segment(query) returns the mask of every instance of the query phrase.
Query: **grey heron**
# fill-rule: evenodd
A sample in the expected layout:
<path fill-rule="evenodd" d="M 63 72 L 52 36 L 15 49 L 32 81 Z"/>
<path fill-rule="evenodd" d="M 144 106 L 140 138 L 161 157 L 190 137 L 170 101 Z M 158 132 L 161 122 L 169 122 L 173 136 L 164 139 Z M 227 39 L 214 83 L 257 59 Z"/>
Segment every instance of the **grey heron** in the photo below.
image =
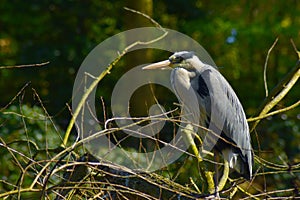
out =
<path fill-rule="evenodd" d="M 229 167 L 234 169 L 245 178 L 250 180 L 252 176 L 253 157 L 253 153 L 251 149 L 251 145 L 249 129 L 243 108 L 237 96 L 231 86 L 216 68 L 204 63 L 196 56 L 194 52 L 185 51 L 175 53 L 166 60 L 143 67 L 143 69 L 160 69 L 170 67 L 172 68 L 171 77 L 170 77 L 172 86 L 180 102 L 187 98 L 187 91 L 181 91 L 184 90 L 193 89 L 197 96 L 202 120 L 200 125 L 207 127 L 209 124 L 213 124 L 215 131 L 220 131 L 220 137 L 217 141 L 214 149 L 222 154 L 224 159 L 228 161 Z M 211 120 L 212 114 L 212 110 L 214 111 L 215 119 Z M 217 122 L 224 122 L 221 127 Z M 192 108 L 190 104 L 191 111 L 194 108 Z M 226 100 L 228 103 L 224 103 Z"/>

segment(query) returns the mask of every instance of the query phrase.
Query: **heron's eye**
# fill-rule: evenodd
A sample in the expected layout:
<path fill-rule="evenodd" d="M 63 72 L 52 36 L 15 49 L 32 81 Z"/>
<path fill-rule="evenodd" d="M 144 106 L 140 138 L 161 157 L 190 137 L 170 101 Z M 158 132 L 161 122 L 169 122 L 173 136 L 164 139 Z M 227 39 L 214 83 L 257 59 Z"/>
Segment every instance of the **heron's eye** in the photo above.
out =
<path fill-rule="evenodd" d="M 183 57 L 179 56 L 173 56 L 175 57 L 170 57 L 169 60 L 172 64 L 176 64 L 180 63 L 184 60 Z"/>

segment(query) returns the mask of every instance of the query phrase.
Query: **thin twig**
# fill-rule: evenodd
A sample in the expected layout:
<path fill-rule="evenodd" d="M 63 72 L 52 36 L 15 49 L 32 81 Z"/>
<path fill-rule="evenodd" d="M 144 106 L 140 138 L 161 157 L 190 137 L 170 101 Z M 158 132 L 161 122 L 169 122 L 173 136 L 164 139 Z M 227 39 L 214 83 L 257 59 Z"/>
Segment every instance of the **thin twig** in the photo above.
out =
<path fill-rule="evenodd" d="M 294 39 L 290 39 L 291 42 L 295 52 L 296 52 L 297 56 L 298 56 L 298 60 L 300 60 L 300 52 L 297 48 L 293 40 Z"/>
<path fill-rule="evenodd" d="M 146 14 L 136 10 L 126 7 L 124 7 L 124 9 L 133 13 L 135 13 L 141 15 L 151 21 L 156 27 L 160 29 L 164 32 L 166 32 L 166 30 L 157 22 L 152 18 Z"/>
<path fill-rule="evenodd" d="M 264 77 L 262 78 L 264 78 L 264 82 L 265 92 L 266 97 L 268 96 L 268 92 L 267 79 L 267 74 L 266 76 L 267 70 L 267 66 L 269 58 L 269 56 L 271 52 L 277 43 L 278 41 L 278 36 L 268 51 L 265 62 L 264 67 L 264 74 L 263 72 Z"/>
<path fill-rule="evenodd" d="M 256 199 L 260 199 L 259 197 L 263 196 L 264 195 L 276 194 L 278 195 L 280 193 L 292 192 L 296 189 L 292 188 L 291 189 L 287 189 L 279 190 L 271 191 L 263 193 L 257 194 L 244 198 L 242 199 L 247 199 L 251 198 L 252 200 L 252 198 Z M 272 199 L 272 197 L 267 198 L 270 199 Z M 283 197 L 279 198 L 282 199 L 282 198 Z"/>
<path fill-rule="evenodd" d="M 39 67 L 44 66 L 50 63 L 49 61 L 46 62 L 34 64 L 19 65 L 9 66 L 0 66 L 0 69 L 5 69 L 20 68 L 35 67 Z"/>
<path fill-rule="evenodd" d="M 238 185 L 235 186 L 239 189 L 237 190 L 239 190 L 243 193 L 254 199 L 260 199 L 256 197 L 244 189 Z M 231 182 L 232 182 L 234 181 L 230 178 L 227 179 Z"/>
<path fill-rule="evenodd" d="M 59 133 L 58 127 L 57 127 L 52 118 L 54 118 L 50 116 L 41 99 L 38 93 L 37 92 L 33 87 L 32 90 L 39 103 L 43 110 L 45 114 L 45 116 L 44 117 L 50 121 L 53 128 L 55 129 L 56 133 L 58 133 L 58 135 L 61 139 L 62 141 L 61 135 Z"/>
<path fill-rule="evenodd" d="M 11 195 L 18 194 L 20 191 L 21 193 L 28 192 L 39 192 L 42 190 L 40 189 L 26 188 L 22 188 L 19 190 L 11 190 L 7 192 L 3 193 L 0 194 L 0 198 L 3 198 Z"/>
<path fill-rule="evenodd" d="M 17 97 L 21 95 L 22 93 L 31 82 L 27 82 L 20 90 L 11 100 L 9 103 L 2 108 L 0 109 L 0 113 L 1 112 L 6 109 L 9 107 L 7 106 L 9 106 L 15 101 Z"/>

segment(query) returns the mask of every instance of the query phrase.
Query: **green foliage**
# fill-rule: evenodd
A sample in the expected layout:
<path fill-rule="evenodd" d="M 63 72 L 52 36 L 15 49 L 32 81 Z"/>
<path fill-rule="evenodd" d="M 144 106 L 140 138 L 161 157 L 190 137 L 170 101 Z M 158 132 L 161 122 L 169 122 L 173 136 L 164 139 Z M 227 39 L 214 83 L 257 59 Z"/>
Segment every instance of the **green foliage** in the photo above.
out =
<path fill-rule="evenodd" d="M 0 174 L 1 180 L 9 180 L 9 182 L 17 183 L 22 174 L 21 167 L 24 167 L 29 164 L 35 159 L 46 159 L 52 149 L 57 147 L 58 142 L 61 141 L 60 135 L 62 131 L 54 123 L 45 113 L 41 108 L 37 106 L 31 107 L 24 105 L 18 107 L 13 105 L 0 113 L 0 137 L 1 141 L 0 152 Z M 0 184 L 0 191 L 2 192 L 11 188 L 5 184 Z M 24 186 L 30 183 L 30 179 L 24 181 Z"/>
<path fill-rule="evenodd" d="M 30 140 L 37 144 L 38 148 L 53 148 L 57 146 L 57 140 L 61 140 L 57 136 L 63 132 L 50 120 L 50 116 L 47 116 L 41 108 L 37 106 L 30 107 L 25 105 L 19 107 L 12 105 L 6 110 L 0 113 L 1 125 L 0 127 L 1 137 L 4 138 L 7 143 L 13 142 L 17 140 Z"/>
<path fill-rule="evenodd" d="M 47 100 L 48 104 L 47 108 L 49 112 L 56 113 L 60 111 L 71 98 L 72 87 L 76 72 L 84 58 L 97 44 L 105 39 L 109 36 L 119 32 L 119 22 L 116 17 L 120 8 L 121 2 L 116 3 L 108 1 L 100 1 L 96 0 L 84 2 L 85 1 L 63 1 L 59 0 L 50 2 L 46 1 L 12 1 L 8 2 L 0 0 L 0 61 L 1 65 L 12 65 L 38 63 L 50 61 L 49 66 L 42 68 L 31 68 L 24 70 L 0 70 L 0 91 L 6 91 L 0 101 L 0 105 L 5 105 L 15 94 L 21 86 L 30 81 L 33 87 L 38 91 L 42 98 Z M 67 110 L 60 118 L 60 123 L 64 123 L 65 118 L 68 113 Z M 9 84 L 10 90 L 6 90 Z"/>

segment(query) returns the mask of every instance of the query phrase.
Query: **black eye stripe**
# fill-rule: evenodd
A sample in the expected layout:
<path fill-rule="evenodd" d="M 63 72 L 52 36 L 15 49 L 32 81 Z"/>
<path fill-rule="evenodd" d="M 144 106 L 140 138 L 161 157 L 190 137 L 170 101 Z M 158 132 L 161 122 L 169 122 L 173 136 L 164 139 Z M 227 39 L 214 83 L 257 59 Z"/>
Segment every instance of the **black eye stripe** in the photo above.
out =
<path fill-rule="evenodd" d="M 180 63 L 185 59 L 181 56 L 175 56 L 177 57 L 173 57 L 169 58 L 169 61 L 174 64 Z"/>
<path fill-rule="evenodd" d="M 176 61 L 180 62 L 184 60 L 182 56 L 177 56 L 179 57 L 175 57 L 175 61 Z"/>
<path fill-rule="evenodd" d="M 194 52 L 178 52 L 174 54 L 169 58 L 169 61 L 174 64 L 180 63 L 184 60 L 191 58 L 194 56 Z"/>
<path fill-rule="evenodd" d="M 182 61 L 184 59 L 181 55 L 180 57 L 179 55 L 178 60 Z"/>

